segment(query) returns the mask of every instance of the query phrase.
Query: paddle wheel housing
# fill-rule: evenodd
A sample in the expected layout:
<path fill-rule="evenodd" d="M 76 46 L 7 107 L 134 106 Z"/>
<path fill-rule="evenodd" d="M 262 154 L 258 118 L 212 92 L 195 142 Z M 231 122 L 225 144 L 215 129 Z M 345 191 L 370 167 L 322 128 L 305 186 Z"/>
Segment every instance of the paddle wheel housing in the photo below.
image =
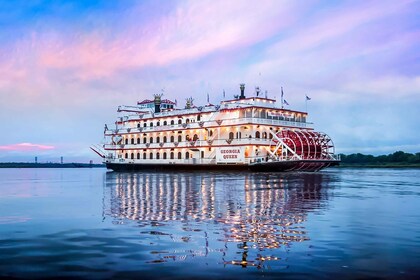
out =
<path fill-rule="evenodd" d="M 325 133 L 308 130 L 288 129 L 284 129 L 276 133 L 271 132 L 273 137 L 270 143 L 269 153 L 273 159 L 277 161 L 290 160 L 336 160 L 335 149 L 332 139 Z"/>

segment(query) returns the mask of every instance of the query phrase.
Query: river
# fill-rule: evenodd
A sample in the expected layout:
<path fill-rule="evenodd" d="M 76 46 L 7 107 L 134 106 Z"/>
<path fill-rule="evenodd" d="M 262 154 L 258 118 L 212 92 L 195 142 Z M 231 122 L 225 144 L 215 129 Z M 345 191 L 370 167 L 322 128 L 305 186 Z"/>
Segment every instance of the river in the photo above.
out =
<path fill-rule="evenodd" d="M 211 279 L 216 278 L 233 279 L 278 278 L 295 279 L 322 278 L 326 279 L 371 277 L 388 278 L 416 278 L 420 273 L 420 169 L 331 168 L 315 173 L 190 172 L 170 172 L 118 173 L 99 168 L 28 169 L 0 169 L 0 277 L 33 278 L 63 277 L 97 279 L 169 278 L 174 279 Z"/>

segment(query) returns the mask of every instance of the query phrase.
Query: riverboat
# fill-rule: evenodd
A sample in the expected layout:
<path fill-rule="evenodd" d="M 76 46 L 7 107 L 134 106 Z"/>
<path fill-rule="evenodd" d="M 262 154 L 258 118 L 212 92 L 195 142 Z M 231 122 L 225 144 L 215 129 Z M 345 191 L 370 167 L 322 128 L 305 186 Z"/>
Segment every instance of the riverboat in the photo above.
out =
<path fill-rule="evenodd" d="M 118 106 L 120 115 L 114 125 L 105 125 L 103 143 L 91 146 L 92 150 L 102 158 L 108 169 L 116 171 L 137 170 L 190 170 L 195 169 L 275 171 L 317 171 L 323 168 L 339 164 L 340 158 L 335 154 L 333 141 L 327 134 L 315 131 L 307 120 L 307 113 L 283 108 L 283 99 L 281 106 L 276 106 L 276 100 L 261 96 L 257 87 L 255 96 L 245 97 L 245 84 L 240 84 L 240 94 L 233 99 L 221 101 L 218 105 L 208 104 L 195 107 L 193 98 L 187 98 L 184 109 L 177 109 L 177 102 L 162 98 L 163 94 L 155 94 L 153 100 L 143 100 L 135 106 Z"/>

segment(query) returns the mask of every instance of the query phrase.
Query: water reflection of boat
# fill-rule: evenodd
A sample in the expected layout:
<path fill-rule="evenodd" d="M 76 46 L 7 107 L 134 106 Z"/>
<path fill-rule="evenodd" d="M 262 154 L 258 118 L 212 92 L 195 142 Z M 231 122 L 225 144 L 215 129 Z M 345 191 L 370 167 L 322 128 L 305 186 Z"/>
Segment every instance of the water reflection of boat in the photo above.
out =
<path fill-rule="evenodd" d="M 326 205 L 328 198 L 327 187 L 328 177 L 321 173 L 280 175 L 273 173 L 233 173 L 228 175 L 220 173 L 119 173 L 111 172 L 106 175 L 104 214 L 118 222 L 129 220 L 145 223 L 155 228 L 147 233 L 153 235 L 176 235 L 176 233 L 156 230 L 161 225 L 180 224 L 183 232 L 203 231 L 205 235 L 206 245 L 199 250 L 189 251 L 190 254 L 206 256 L 210 251 L 222 253 L 223 263 L 229 264 L 261 266 L 265 261 L 278 260 L 277 256 L 273 255 L 275 249 L 284 246 L 289 246 L 294 242 L 302 242 L 309 239 L 303 223 L 307 218 L 308 212 L 321 209 Z M 235 244 L 242 255 L 240 260 L 226 252 L 227 244 Z M 172 252 L 169 259 L 176 260 L 186 259 L 186 255 L 177 255 Z M 191 237 L 183 236 L 179 242 L 190 243 Z M 208 240 L 213 240 L 212 244 L 219 244 L 219 248 L 209 246 Z M 222 232 L 221 236 L 213 232 Z M 164 231 L 168 228 L 162 226 Z M 250 252 L 255 255 L 250 257 Z M 213 230 L 209 230 L 209 225 Z"/>

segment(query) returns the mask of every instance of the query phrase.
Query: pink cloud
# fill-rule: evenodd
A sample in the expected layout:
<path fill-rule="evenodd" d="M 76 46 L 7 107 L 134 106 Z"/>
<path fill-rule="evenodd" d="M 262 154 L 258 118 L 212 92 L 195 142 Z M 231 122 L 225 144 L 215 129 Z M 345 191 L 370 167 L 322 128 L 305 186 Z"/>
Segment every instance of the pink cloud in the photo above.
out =
<path fill-rule="evenodd" d="M 288 26 L 304 11 L 292 1 L 261 1 L 257 3 L 253 1 L 228 1 L 193 1 L 182 3 L 170 14 L 150 22 L 143 26 L 138 26 L 136 14 L 126 20 L 125 29 L 110 41 L 106 32 L 102 31 L 66 36 L 58 34 L 43 35 L 31 38 L 31 43 L 37 45 L 36 59 L 39 67 L 49 69 L 70 69 L 77 78 L 86 79 L 109 76 L 121 69 L 140 68 L 148 66 L 158 66 L 167 65 L 182 60 L 196 59 L 221 50 L 229 50 L 245 47 L 268 38 Z"/>
<path fill-rule="evenodd" d="M 341 37 L 346 36 L 352 31 L 358 28 L 365 27 L 369 24 L 381 19 L 386 18 L 393 14 L 399 13 L 403 14 L 411 8 L 410 1 L 400 1 L 398 2 L 392 1 L 390 2 L 384 2 L 379 5 L 377 2 L 363 2 L 359 5 L 353 4 L 350 6 L 344 6 L 333 10 L 329 10 L 324 14 L 319 14 L 315 19 L 314 23 L 308 22 L 307 27 L 303 29 L 289 38 L 280 41 L 272 47 L 272 53 L 276 53 L 280 51 L 286 51 L 289 53 L 295 53 L 313 49 L 323 44 L 336 40 Z M 355 42 L 354 45 L 359 44 L 362 42 Z"/>
<path fill-rule="evenodd" d="M 50 150 L 55 149 L 55 146 L 46 145 L 27 143 L 20 143 L 18 144 L 13 144 L 0 146 L 0 150 L 7 151 L 35 151 Z"/>

